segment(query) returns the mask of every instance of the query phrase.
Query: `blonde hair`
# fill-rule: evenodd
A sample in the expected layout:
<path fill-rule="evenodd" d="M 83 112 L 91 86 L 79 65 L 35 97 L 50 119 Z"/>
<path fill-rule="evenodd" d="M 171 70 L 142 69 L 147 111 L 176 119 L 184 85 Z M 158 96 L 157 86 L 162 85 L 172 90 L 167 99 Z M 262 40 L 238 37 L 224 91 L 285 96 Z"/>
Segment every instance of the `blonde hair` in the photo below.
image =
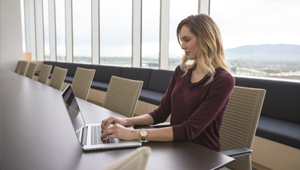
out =
<path fill-rule="evenodd" d="M 194 34 L 197 38 L 199 46 L 199 51 L 196 58 L 193 63 L 194 64 L 189 65 L 186 63 L 188 59 L 186 55 L 183 56 L 182 61 L 180 65 L 181 70 L 185 72 L 183 76 L 188 72 L 188 69 L 192 68 L 199 64 L 206 73 L 210 75 L 210 79 L 206 83 L 205 85 L 209 84 L 213 80 L 215 73 L 215 68 L 221 68 L 230 73 L 230 66 L 226 63 L 225 58 L 223 45 L 220 32 L 216 24 L 211 17 L 205 14 L 199 14 L 197 15 L 192 15 L 182 20 L 179 24 L 177 28 L 177 38 L 179 45 L 181 45 L 180 36 L 180 32 L 182 27 L 184 26 L 188 27 L 190 32 Z"/>

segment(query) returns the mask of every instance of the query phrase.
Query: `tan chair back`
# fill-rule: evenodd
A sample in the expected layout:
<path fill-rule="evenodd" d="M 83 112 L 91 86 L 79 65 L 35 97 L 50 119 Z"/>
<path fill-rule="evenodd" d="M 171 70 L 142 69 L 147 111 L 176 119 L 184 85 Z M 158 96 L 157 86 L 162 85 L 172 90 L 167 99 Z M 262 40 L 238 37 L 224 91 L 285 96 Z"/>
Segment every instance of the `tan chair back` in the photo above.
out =
<path fill-rule="evenodd" d="M 28 65 L 28 61 L 22 61 L 21 64 L 21 66 L 19 74 L 24 76 L 27 70 Z"/>
<path fill-rule="evenodd" d="M 84 100 L 86 100 L 88 96 L 89 92 L 94 76 L 95 73 L 95 69 L 87 69 L 79 67 L 77 67 L 75 74 L 74 79 L 72 83 L 72 88 L 75 96 Z"/>
<path fill-rule="evenodd" d="M 37 81 L 42 83 L 45 84 L 46 84 L 50 73 L 52 68 L 52 65 L 49 65 L 43 64 Z"/>
<path fill-rule="evenodd" d="M 41 71 L 41 68 L 44 63 L 44 61 L 30 61 L 30 63 L 36 63 L 37 64 L 37 68 L 36 71 Z"/>
<path fill-rule="evenodd" d="M 145 170 L 147 166 L 148 160 L 151 152 L 151 148 L 147 146 L 143 146 L 136 149 L 124 157 L 117 161 L 111 165 L 103 169 L 104 170 Z"/>
<path fill-rule="evenodd" d="M 104 100 L 103 107 L 115 112 L 123 115 L 128 117 L 132 117 L 134 113 L 139 96 L 143 85 L 143 81 L 140 81 L 123 78 L 114 76 L 112 76 L 109 85 L 106 95 Z"/>
<path fill-rule="evenodd" d="M 29 66 L 25 76 L 31 79 L 32 79 L 37 68 L 37 63 L 29 63 Z"/>
<path fill-rule="evenodd" d="M 63 84 L 67 73 L 68 69 L 65 69 L 55 66 L 51 79 L 49 85 L 50 86 L 59 90 L 61 90 Z"/>
<path fill-rule="evenodd" d="M 222 123 L 220 130 L 220 137 L 221 151 L 242 148 L 247 148 L 251 149 L 253 142 L 258 122 L 263 104 L 266 91 L 263 89 L 254 88 L 250 88 L 235 86 L 232 93 L 225 111 Z M 234 163 L 229 164 L 227 167 L 231 169 L 236 169 L 251 170 L 251 159 L 250 155 L 245 156 L 237 157 Z"/>
<path fill-rule="evenodd" d="M 18 61 L 15 71 L 15 73 L 19 74 L 21 66 L 22 61 Z"/>

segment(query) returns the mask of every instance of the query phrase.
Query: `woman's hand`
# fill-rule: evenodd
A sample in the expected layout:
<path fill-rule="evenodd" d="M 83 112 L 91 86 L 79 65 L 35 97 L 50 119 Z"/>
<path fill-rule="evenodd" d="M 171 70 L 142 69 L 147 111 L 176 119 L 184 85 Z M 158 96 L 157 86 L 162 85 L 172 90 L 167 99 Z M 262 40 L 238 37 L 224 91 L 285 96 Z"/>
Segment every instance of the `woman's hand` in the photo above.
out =
<path fill-rule="evenodd" d="M 125 126 L 127 122 L 125 118 L 119 118 L 111 116 L 109 117 L 108 118 L 103 120 L 101 124 L 101 128 L 103 132 L 105 131 L 110 124 L 113 124 L 118 123 L 120 125 Z"/>
<path fill-rule="evenodd" d="M 114 125 L 104 130 L 103 131 L 101 138 L 103 140 L 107 140 L 113 138 L 118 138 L 124 140 L 130 140 L 139 139 L 139 136 L 138 131 L 134 130 L 135 129 L 130 129 L 126 128 L 120 124 L 118 123 L 114 123 Z M 117 120 L 119 119 L 114 119 Z"/>

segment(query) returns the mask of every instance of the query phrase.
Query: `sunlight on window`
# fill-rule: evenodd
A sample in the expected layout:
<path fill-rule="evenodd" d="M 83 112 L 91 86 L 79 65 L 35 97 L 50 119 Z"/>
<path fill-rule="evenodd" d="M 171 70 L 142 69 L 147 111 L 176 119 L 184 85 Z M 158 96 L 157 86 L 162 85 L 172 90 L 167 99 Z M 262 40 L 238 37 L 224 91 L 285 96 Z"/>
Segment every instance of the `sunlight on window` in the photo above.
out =
<path fill-rule="evenodd" d="M 132 0 L 113 0 L 115 1 L 100 0 L 100 65 L 117 65 L 129 67 L 131 66 L 132 52 Z"/>
<path fill-rule="evenodd" d="M 142 67 L 151 68 L 159 68 L 159 42 L 160 20 L 160 0 L 143 0 L 142 3 L 142 50 L 141 48 L 142 54 Z"/>
<path fill-rule="evenodd" d="M 25 30 L 25 22 L 24 7 L 24 0 L 20 0 L 21 6 L 21 18 L 22 22 L 21 20 L 22 24 L 22 46 L 23 52 L 24 54 L 27 50 L 26 49 L 26 38 L 25 33 L 26 35 Z"/>
<path fill-rule="evenodd" d="M 43 15 L 44 19 L 43 17 L 44 23 L 44 50 L 45 60 L 50 60 L 50 49 L 49 42 L 50 44 L 49 35 L 49 17 L 48 4 L 48 0 L 43 0 Z"/>
<path fill-rule="evenodd" d="M 57 61 L 66 61 L 66 51 L 65 28 L 65 2 L 60 0 L 61 1 L 55 1 L 56 20 L 56 36 L 57 54 Z"/>
<path fill-rule="evenodd" d="M 300 1 L 289 1 L 288 3 L 284 1 L 275 1 L 261 0 L 243 1 L 229 0 L 225 1 L 221 0 L 213 0 L 211 3 L 211 15 L 218 25 L 222 33 L 225 50 L 225 55 L 232 67 L 232 73 L 236 75 L 249 76 L 268 77 L 290 79 L 296 79 L 300 80 L 300 31 L 300 10 L 299 12 Z"/>
<path fill-rule="evenodd" d="M 179 45 L 177 40 L 176 31 L 177 27 L 181 20 L 189 16 L 190 15 L 196 15 L 198 12 L 198 0 L 185 0 L 183 4 L 183 0 L 171 0 L 170 3 L 170 32 L 169 49 L 169 69 L 174 70 L 181 62 L 181 58 L 183 57 L 184 53 L 184 52 Z"/>
<path fill-rule="evenodd" d="M 73 0 L 73 44 L 74 58 L 74 62 L 87 63 L 91 63 L 91 0 Z"/>

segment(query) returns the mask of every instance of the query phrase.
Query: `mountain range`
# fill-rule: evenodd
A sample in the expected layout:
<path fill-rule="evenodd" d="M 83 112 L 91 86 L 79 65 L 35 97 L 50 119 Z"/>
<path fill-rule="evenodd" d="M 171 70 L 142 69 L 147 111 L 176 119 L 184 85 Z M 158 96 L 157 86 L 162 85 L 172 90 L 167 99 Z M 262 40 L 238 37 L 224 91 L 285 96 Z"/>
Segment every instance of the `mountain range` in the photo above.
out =
<path fill-rule="evenodd" d="M 273 60 L 294 61 L 300 61 L 300 45 L 284 44 L 262 44 L 260 45 L 249 45 L 241 46 L 234 48 L 226 49 L 225 51 L 225 55 L 226 59 L 244 59 L 265 60 Z M 177 54 L 169 53 L 169 57 L 172 58 L 180 58 L 184 55 L 182 54 Z M 156 58 L 160 55 L 157 53 L 155 54 L 146 56 L 144 57 Z"/>
<path fill-rule="evenodd" d="M 228 49 L 225 50 L 225 55 L 227 59 L 246 59 L 265 60 L 300 60 L 300 45 L 284 44 L 278 44 L 274 45 L 270 44 L 263 44 L 261 45 L 247 45 L 234 48 Z"/>

